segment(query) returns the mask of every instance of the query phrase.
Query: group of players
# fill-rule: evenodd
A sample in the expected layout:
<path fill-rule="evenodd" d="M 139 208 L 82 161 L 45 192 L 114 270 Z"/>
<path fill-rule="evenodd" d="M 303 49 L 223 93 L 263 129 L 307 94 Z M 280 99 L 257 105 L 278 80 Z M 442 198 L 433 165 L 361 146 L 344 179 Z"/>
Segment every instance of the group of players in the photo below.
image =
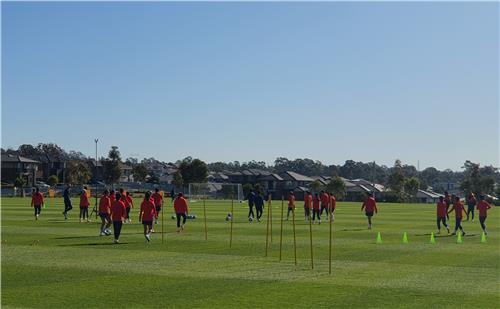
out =
<path fill-rule="evenodd" d="M 474 209 L 479 210 L 479 221 L 484 234 L 487 235 L 486 225 L 487 211 L 492 207 L 481 194 L 478 201 L 471 191 L 465 200 L 468 206 L 467 211 L 459 196 L 451 195 L 446 192 L 444 196 L 440 196 L 437 205 L 437 234 L 441 233 L 441 223 L 447 230 L 449 235 L 450 229 L 447 221 L 451 212 L 455 212 L 455 227 L 452 235 L 456 234 L 459 229 L 464 237 L 465 233 L 461 223 L 465 213 L 467 222 L 471 218 L 474 222 Z M 98 212 L 101 219 L 100 236 L 106 236 L 111 235 L 110 228 L 113 224 L 114 242 L 118 244 L 123 223 L 131 223 L 130 212 L 134 206 L 131 194 L 122 189 L 117 192 L 105 189 L 99 201 Z M 328 216 L 327 220 L 334 221 L 333 213 L 336 208 L 336 199 L 333 194 L 322 191 L 313 195 L 308 190 L 304 195 L 304 214 L 306 222 L 310 220 L 315 223 L 321 224 L 321 217 L 325 211 Z M 146 192 L 139 211 L 139 221 L 144 225 L 144 236 L 149 243 L 151 237 L 151 233 L 154 232 L 153 223 L 157 224 L 159 215 L 163 206 L 163 196 L 157 187 L 154 192 Z M 179 192 L 176 197 L 173 191 L 171 195 L 177 222 L 177 232 L 183 231 L 189 210 L 187 199 Z M 247 196 L 249 211 L 248 218 L 251 223 L 256 215 L 256 220 L 261 221 L 264 207 L 264 199 L 260 191 L 252 191 Z M 370 191 L 362 204 L 361 211 L 365 211 L 368 222 L 368 229 L 372 229 L 372 218 L 378 211 L 376 201 Z M 80 211 L 80 222 L 86 221 L 90 222 L 88 211 L 90 205 L 88 189 L 84 186 L 81 192 L 79 205 Z M 41 209 L 44 205 L 44 198 L 38 187 L 33 189 L 31 205 L 34 209 L 35 221 L 40 215 Z M 63 213 L 64 217 L 68 220 L 68 213 L 73 208 L 70 197 L 70 185 L 68 185 L 63 194 L 65 207 Z M 295 192 L 290 191 L 288 197 L 288 210 L 286 220 L 288 220 L 291 212 L 295 215 Z"/>
<path fill-rule="evenodd" d="M 107 236 L 111 235 L 111 225 L 113 225 L 114 243 L 119 243 L 120 236 L 123 224 L 132 222 L 130 215 L 131 210 L 134 206 L 133 199 L 130 193 L 122 188 L 118 191 L 105 189 L 99 200 L 99 204 L 96 210 L 101 220 L 99 236 Z M 144 237 L 149 242 L 154 231 L 153 226 L 158 223 L 158 219 L 163 207 L 163 196 L 157 187 L 153 193 L 149 191 L 145 193 L 144 198 L 140 205 L 139 220 L 143 225 L 144 229 Z M 172 191 L 173 206 L 177 219 L 177 232 L 183 231 L 189 210 L 187 201 L 184 197 L 182 193 L 178 193 L 176 197 Z M 80 211 L 79 218 L 80 222 L 90 222 L 88 211 L 90 204 L 88 188 L 85 185 L 79 195 L 79 205 Z M 44 205 L 44 198 L 38 187 L 33 189 L 31 205 L 35 211 L 35 220 L 38 220 L 41 210 Z M 68 185 L 64 191 L 63 195 L 64 203 L 64 209 L 63 214 L 65 219 L 68 219 L 68 214 L 73 207 L 70 196 L 70 191 L 71 185 Z"/>

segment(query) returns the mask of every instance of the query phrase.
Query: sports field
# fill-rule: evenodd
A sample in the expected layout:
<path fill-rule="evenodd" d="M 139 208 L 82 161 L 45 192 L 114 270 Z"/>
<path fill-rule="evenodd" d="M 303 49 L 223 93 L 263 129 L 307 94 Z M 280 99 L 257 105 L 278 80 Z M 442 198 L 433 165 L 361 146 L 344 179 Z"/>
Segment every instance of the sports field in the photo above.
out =
<path fill-rule="evenodd" d="M 313 226 L 314 270 L 310 268 L 309 226 L 304 221 L 300 202 L 297 209 L 297 246 L 298 266 L 294 265 L 293 240 L 291 220 L 283 223 L 283 260 L 279 262 L 280 217 L 281 201 L 273 201 L 272 242 L 269 247 L 269 256 L 265 257 L 266 221 L 248 223 L 246 204 L 234 204 L 233 247 L 229 248 L 229 223 L 224 220 L 231 206 L 229 201 L 207 201 L 208 241 L 204 236 L 202 202 L 191 203 L 191 211 L 199 217 L 188 221 L 184 232 L 176 234 L 174 220 L 170 219 L 170 200 L 166 206 L 169 211 L 165 216 L 165 243 L 161 244 L 161 235 L 155 232 L 151 243 L 145 243 L 141 226 L 137 222 L 137 208 L 132 210 L 133 223 L 124 225 L 120 244 L 112 245 L 112 237 L 99 237 L 95 216 L 92 223 L 78 223 L 78 210 L 74 208 L 66 222 L 62 215 L 62 198 L 43 209 L 39 221 L 34 221 L 28 198 L 2 198 L 2 243 L 1 247 L 2 283 L 2 308 L 27 307 L 64 307 L 68 308 L 99 307 L 252 308 L 362 307 L 379 308 L 500 308 L 500 208 L 492 207 L 487 222 L 489 234 L 487 243 L 481 243 L 481 230 L 477 221 L 463 223 L 467 234 L 460 245 L 453 236 L 437 236 L 435 245 L 429 243 L 430 233 L 435 231 L 435 205 L 397 204 L 379 204 L 379 213 L 374 219 L 374 230 L 368 231 L 358 203 L 338 203 L 333 229 L 332 274 L 328 275 L 328 222 Z M 409 244 L 401 243 L 403 232 L 408 232 Z M 381 233 L 383 244 L 375 244 L 377 232 Z"/>

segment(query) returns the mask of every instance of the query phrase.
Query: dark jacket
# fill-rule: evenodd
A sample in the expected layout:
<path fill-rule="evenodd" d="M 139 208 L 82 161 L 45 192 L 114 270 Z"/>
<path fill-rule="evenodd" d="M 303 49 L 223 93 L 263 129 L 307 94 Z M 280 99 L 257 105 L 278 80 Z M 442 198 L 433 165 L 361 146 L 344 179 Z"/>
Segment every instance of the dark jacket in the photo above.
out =
<path fill-rule="evenodd" d="M 250 192 L 247 197 L 248 201 L 248 205 L 250 206 L 254 206 L 255 200 L 256 197 L 254 192 Z"/>
<path fill-rule="evenodd" d="M 255 207 L 258 208 L 263 208 L 264 204 L 264 200 L 262 196 L 260 195 L 256 195 L 256 197 L 254 199 Z"/>

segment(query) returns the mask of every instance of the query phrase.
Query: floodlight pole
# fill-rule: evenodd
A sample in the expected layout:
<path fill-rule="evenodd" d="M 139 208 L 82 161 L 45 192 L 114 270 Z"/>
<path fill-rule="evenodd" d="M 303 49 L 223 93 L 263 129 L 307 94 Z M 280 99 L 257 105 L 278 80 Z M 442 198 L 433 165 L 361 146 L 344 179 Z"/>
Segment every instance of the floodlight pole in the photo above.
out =
<path fill-rule="evenodd" d="M 97 176 L 97 172 L 98 168 L 97 164 L 98 160 L 97 156 L 98 156 L 97 152 L 98 138 L 94 139 L 95 145 L 95 165 L 94 172 L 95 190 L 95 211 L 96 218 L 97 220 L 98 206 L 98 199 Z"/>

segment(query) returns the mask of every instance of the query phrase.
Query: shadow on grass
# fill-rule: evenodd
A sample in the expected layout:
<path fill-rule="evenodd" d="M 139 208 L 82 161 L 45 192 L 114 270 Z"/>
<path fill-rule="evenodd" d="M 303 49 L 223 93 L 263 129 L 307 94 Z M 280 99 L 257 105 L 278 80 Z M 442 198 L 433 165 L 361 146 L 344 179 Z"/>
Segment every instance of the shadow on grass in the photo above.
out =
<path fill-rule="evenodd" d="M 435 237 L 456 237 L 456 235 L 449 234 L 443 235 L 438 234 L 434 234 Z M 431 235 L 431 233 L 428 233 L 424 234 L 414 234 L 414 236 L 419 237 L 427 236 L 430 237 Z M 468 237 L 479 236 L 479 234 L 466 234 L 466 235 L 462 237 Z"/>
<path fill-rule="evenodd" d="M 116 244 L 112 242 L 107 242 L 105 243 L 91 243 L 73 244 L 59 245 L 57 246 L 64 247 L 72 247 L 91 246 L 107 246 L 112 245 L 110 246 L 122 245 L 129 244 L 125 242 L 123 242 Z"/>
<path fill-rule="evenodd" d="M 368 229 L 357 228 L 359 229 L 343 229 L 339 231 L 365 231 Z"/>

